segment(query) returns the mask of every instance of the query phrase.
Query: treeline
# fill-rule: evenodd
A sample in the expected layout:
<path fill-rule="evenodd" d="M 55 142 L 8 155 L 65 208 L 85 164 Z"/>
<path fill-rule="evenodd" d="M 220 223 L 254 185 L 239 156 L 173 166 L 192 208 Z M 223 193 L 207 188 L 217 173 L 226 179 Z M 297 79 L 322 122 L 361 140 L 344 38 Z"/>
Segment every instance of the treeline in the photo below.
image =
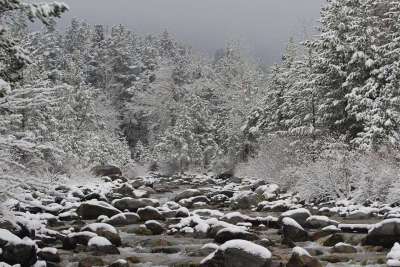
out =
<path fill-rule="evenodd" d="M 58 16 L 66 8 L 55 6 L 54 13 L 37 15 L 47 25 L 42 31 L 30 33 L 24 18 L 32 18 L 31 13 L 24 17 L 13 9 L 2 12 L 5 29 L 1 34 L 1 76 L 3 80 L 0 91 L 0 127 L 3 170 L 15 170 L 16 165 L 31 171 L 37 166 L 51 173 L 64 172 L 72 166 L 86 167 L 101 163 L 123 165 L 133 160 L 137 162 L 155 162 L 154 167 L 167 167 L 171 173 L 196 168 L 201 170 L 228 171 L 241 162 L 256 162 L 260 156 L 275 155 L 276 159 L 268 175 L 279 177 L 282 171 L 341 157 L 339 162 L 360 153 L 374 152 L 380 160 L 388 160 L 388 165 L 395 162 L 399 136 L 399 109 L 400 5 L 398 1 L 376 0 L 329 0 L 322 11 L 318 35 L 313 39 L 298 44 L 290 40 L 280 62 L 267 71 L 247 56 L 238 43 L 230 42 L 211 59 L 197 54 L 189 47 L 180 44 L 166 31 L 160 35 L 141 36 L 120 25 L 109 28 L 101 25 L 93 25 L 74 19 L 64 32 L 57 30 L 51 16 Z M 354 182 L 345 178 L 345 186 L 337 194 L 350 195 Z M 296 175 L 291 172 L 288 184 L 296 183 Z"/>

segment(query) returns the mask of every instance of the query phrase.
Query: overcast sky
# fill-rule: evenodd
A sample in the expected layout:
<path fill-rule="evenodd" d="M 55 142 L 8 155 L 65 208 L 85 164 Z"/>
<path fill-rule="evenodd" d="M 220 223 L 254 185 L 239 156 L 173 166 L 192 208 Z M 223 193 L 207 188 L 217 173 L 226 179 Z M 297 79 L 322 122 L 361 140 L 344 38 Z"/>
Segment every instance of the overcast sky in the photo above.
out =
<path fill-rule="evenodd" d="M 310 35 L 317 24 L 320 9 L 326 0 L 62 0 L 72 8 L 69 13 L 63 16 L 61 25 L 68 23 L 72 17 L 84 19 L 91 24 L 103 24 L 107 25 L 122 24 L 128 25 L 131 29 L 139 33 L 159 33 L 166 29 L 174 35 L 178 40 L 190 45 L 196 49 L 210 53 L 223 46 L 227 40 L 240 39 L 248 50 L 266 63 L 271 63 L 279 60 L 282 49 L 287 41 L 292 36 L 299 39 L 304 37 L 306 31 Z"/>

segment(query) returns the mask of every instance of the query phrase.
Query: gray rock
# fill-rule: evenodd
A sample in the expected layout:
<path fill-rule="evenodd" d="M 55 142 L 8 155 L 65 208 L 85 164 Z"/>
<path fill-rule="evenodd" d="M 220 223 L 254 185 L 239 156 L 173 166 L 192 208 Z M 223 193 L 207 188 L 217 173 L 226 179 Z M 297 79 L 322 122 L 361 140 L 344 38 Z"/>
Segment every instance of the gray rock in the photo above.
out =
<path fill-rule="evenodd" d="M 294 219 L 286 217 L 282 219 L 282 226 L 283 238 L 285 241 L 302 242 L 308 241 L 310 239 L 308 234 Z"/>
<path fill-rule="evenodd" d="M 111 217 L 117 214 L 121 213 L 121 211 L 112 206 L 106 202 L 94 200 L 90 200 L 82 203 L 81 204 L 77 210 L 77 214 L 83 219 L 86 220 L 93 220 L 98 218 L 99 216 L 104 215 Z"/>
<path fill-rule="evenodd" d="M 143 208 L 147 206 L 150 206 L 155 207 L 159 206 L 159 202 L 157 200 L 146 198 L 135 199 L 135 198 L 126 197 L 124 198 L 115 200 L 112 202 L 113 206 L 120 210 L 128 210 L 132 212 L 136 212 L 139 208 Z"/>
<path fill-rule="evenodd" d="M 142 208 L 141 208 L 137 210 L 137 212 L 140 217 L 143 221 L 154 220 L 159 220 L 164 221 L 165 219 L 165 218 L 160 212 L 160 211 L 153 207 L 149 206 L 146 207 Z"/>
<path fill-rule="evenodd" d="M 218 231 L 215 237 L 215 242 L 220 243 L 224 243 L 231 240 L 240 239 L 250 241 L 258 240 L 259 238 L 258 236 L 254 234 L 244 230 L 242 230 L 235 228 L 225 228 Z"/>
<path fill-rule="evenodd" d="M 400 241 L 400 219 L 387 219 L 373 226 L 371 230 L 368 233 L 363 243 L 365 245 L 378 246 L 382 246 L 386 248 L 391 248 L 395 243 Z"/>

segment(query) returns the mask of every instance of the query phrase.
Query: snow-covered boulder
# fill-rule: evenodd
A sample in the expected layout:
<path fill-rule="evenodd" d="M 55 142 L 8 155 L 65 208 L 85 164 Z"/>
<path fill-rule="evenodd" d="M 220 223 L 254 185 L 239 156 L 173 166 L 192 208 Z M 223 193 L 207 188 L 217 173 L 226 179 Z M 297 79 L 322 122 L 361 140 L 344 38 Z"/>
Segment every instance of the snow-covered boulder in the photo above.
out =
<path fill-rule="evenodd" d="M 143 208 L 147 206 L 157 207 L 159 206 L 159 202 L 157 200 L 148 198 L 143 198 L 137 199 L 129 197 L 125 197 L 125 198 L 114 200 L 112 203 L 113 206 L 118 209 L 123 211 L 128 210 L 132 212 L 136 212 L 139 208 Z"/>
<path fill-rule="evenodd" d="M 286 217 L 282 219 L 282 225 L 283 239 L 287 241 L 300 242 L 308 241 L 309 240 L 309 236 L 307 232 L 303 229 L 301 225 L 297 223 L 294 219 L 287 217 Z"/>
<path fill-rule="evenodd" d="M 101 236 L 95 236 L 88 241 L 88 245 L 89 251 L 91 251 L 95 253 L 95 255 L 99 255 L 116 254 L 120 254 L 119 250 L 106 238 Z"/>
<path fill-rule="evenodd" d="M 140 217 L 137 213 L 129 212 L 125 212 L 127 213 L 121 213 L 113 216 L 113 217 L 100 221 L 114 226 L 122 226 L 131 224 L 135 224 L 139 222 L 140 221 Z"/>
<path fill-rule="evenodd" d="M 304 249 L 300 247 L 294 247 L 292 251 L 292 254 L 290 258 L 288 264 L 287 262 L 286 267 L 322 267 L 322 265 L 317 259 L 313 257 Z"/>
<path fill-rule="evenodd" d="M 396 242 L 389 253 L 387 255 L 387 265 L 390 267 L 396 267 L 400 266 L 400 244 Z"/>
<path fill-rule="evenodd" d="M 395 243 L 400 241 L 400 219 L 386 219 L 381 222 L 374 225 L 369 231 L 364 241 L 364 245 L 381 246 L 388 248 L 391 248 Z"/>
<path fill-rule="evenodd" d="M 270 267 L 272 263 L 271 257 L 272 257 L 271 253 L 268 249 L 261 246 L 245 240 L 231 240 L 218 247 L 219 248 L 201 261 L 200 267 L 213 267 L 217 266 L 232 267 Z"/>
<path fill-rule="evenodd" d="M 283 213 L 282 213 L 280 217 L 279 216 L 280 221 L 284 218 L 291 218 L 295 220 L 298 223 L 303 226 L 306 224 L 306 220 L 311 216 L 311 214 L 307 209 L 303 208 L 297 208 L 299 209 L 290 210 Z"/>
<path fill-rule="evenodd" d="M 87 220 L 91 220 L 96 219 L 101 215 L 105 215 L 109 217 L 111 217 L 117 214 L 121 213 L 121 211 L 109 204 L 105 202 L 96 200 L 91 200 L 81 203 L 81 204 L 77 210 L 77 213 L 82 219 Z"/>
<path fill-rule="evenodd" d="M 121 239 L 117 230 L 112 226 L 108 224 L 104 223 L 93 223 L 88 225 L 87 225 L 82 228 L 81 231 L 87 231 L 95 233 L 100 236 L 104 237 L 110 241 L 113 245 L 120 246 L 121 244 Z"/>
<path fill-rule="evenodd" d="M 19 264 L 23 267 L 27 267 L 32 265 L 37 262 L 37 252 L 36 247 L 34 242 L 28 238 L 21 239 L 9 231 L 4 229 L 0 229 L 0 247 L 2 251 L 1 255 L 1 259 L 8 264 L 12 265 Z"/>

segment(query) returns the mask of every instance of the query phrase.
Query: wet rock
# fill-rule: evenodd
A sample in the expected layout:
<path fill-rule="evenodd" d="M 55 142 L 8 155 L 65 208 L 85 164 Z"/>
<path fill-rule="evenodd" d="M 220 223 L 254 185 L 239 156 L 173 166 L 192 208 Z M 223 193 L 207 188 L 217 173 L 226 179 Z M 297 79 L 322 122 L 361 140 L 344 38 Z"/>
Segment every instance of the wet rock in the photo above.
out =
<path fill-rule="evenodd" d="M 42 248 L 37 254 L 39 258 L 40 259 L 45 261 L 48 262 L 58 263 L 61 262 L 61 258 L 56 248 L 52 248 L 48 247 L 49 248 Z"/>
<path fill-rule="evenodd" d="M 122 174 L 121 170 L 118 167 L 110 165 L 100 165 L 92 168 L 91 171 L 94 175 L 99 176 L 115 176 L 113 175 L 121 176 Z"/>
<path fill-rule="evenodd" d="M 259 238 L 258 236 L 254 234 L 247 231 L 236 228 L 225 228 L 218 231 L 215 237 L 215 242 L 220 243 L 224 243 L 230 240 L 239 239 L 250 241 L 258 240 Z"/>
<path fill-rule="evenodd" d="M 212 253 L 203 260 L 200 265 L 202 267 L 215 267 L 219 266 L 230 267 L 271 267 L 271 254 L 268 249 L 248 241 L 242 240 L 232 240 L 225 243 L 219 247 L 216 251 Z"/>
<path fill-rule="evenodd" d="M 112 244 L 116 246 L 120 246 L 121 244 L 121 239 L 119 235 L 117 230 L 112 226 L 108 224 L 104 223 L 92 223 L 82 228 L 81 231 L 87 231 L 95 233 L 100 236 L 104 237 L 109 240 Z"/>
<path fill-rule="evenodd" d="M 119 250 L 107 239 L 101 236 L 96 236 L 92 238 L 91 238 L 88 243 L 88 247 L 89 251 L 91 251 L 95 253 L 95 255 L 103 255 L 120 254 Z"/>
<path fill-rule="evenodd" d="M 83 219 L 86 220 L 93 220 L 102 215 L 107 215 L 105 216 L 111 217 L 117 214 L 121 213 L 121 211 L 112 206 L 106 202 L 94 200 L 90 200 L 82 203 L 81 204 L 77 210 L 77 214 Z"/>
<path fill-rule="evenodd" d="M 139 208 L 143 208 L 147 206 L 158 207 L 160 203 L 156 200 L 147 198 L 144 198 L 138 199 L 127 197 L 124 198 L 115 200 L 111 204 L 116 208 L 120 210 L 128 210 L 132 212 L 136 212 Z"/>
<path fill-rule="evenodd" d="M 302 242 L 307 241 L 310 239 L 308 234 L 294 219 L 286 217 L 282 219 L 282 226 L 283 238 L 285 241 Z"/>
<path fill-rule="evenodd" d="M 299 247 L 294 247 L 296 248 L 293 248 L 292 254 L 287 264 L 286 263 L 286 267 L 322 267 L 322 265 L 317 259 L 313 257 L 304 249 Z"/>
<path fill-rule="evenodd" d="M 386 247 L 384 248 L 389 248 L 393 247 L 394 243 L 399 242 L 400 240 L 400 219 L 387 219 L 379 223 L 378 223 L 372 227 L 363 243 L 364 245 L 381 246 Z"/>
<path fill-rule="evenodd" d="M 59 220 L 64 221 L 71 221 L 79 219 L 79 215 L 74 211 L 65 211 L 67 212 L 60 213 L 58 216 Z"/>
<path fill-rule="evenodd" d="M 115 226 L 123 226 L 128 224 L 128 220 L 125 214 L 124 213 L 120 213 L 120 214 L 115 215 L 108 219 L 102 220 L 102 222 Z"/>
<path fill-rule="evenodd" d="M 339 243 L 338 243 L 332 248 L 332 252 L 337 253 L 357 253 L 357 249 L 354 247 L 352 245 L 341 242 Z"/>
<path fill-rule="evenodd" d="M 371 225 L 367 224 L 339 224 L 338 227 L 342 232 L 347 233 L 368 233 L 371 228 Z"/>
<path fill-rule="evenodd" d="M 294 219 L 297 223 L 303 226 L 306 224 L 306 220 L 311 216 L 311 214 L 307 209 L 303 208 L 299 208 L 299 209 L 290 210 L 283 213 L 281 215 L 279 218 L 279 222 L 280 221 L 285 217 Z"/>
<path fill-rule="evenodd" d="M 333 234 L 324 239 L 323 243 L 323 246 L 331 247 L 336 245 L 336 244 L 344 242 L 344 238 L 343 235 L 339 234 Z"/>
<path fill-rule="evenodd" d="M 146 228 L 150 230 L 151 231 L 153 235 L 158 235 L 162 234 L 165 230 L 163 225 L 159 222 L 155 220 L 148 220 L 150 221 L 146 221 L 145 224 Z"/>
<path fill-rule="evenodd" d="M 23 267 L 29 267 L 37 262 L 37 254 L 36 247 L 33 241 L 28 238 L 21 239 L 10 232 L 4 229 L 0 229 L 0 246 L 2 249 L 2 254 L 0 255 L 0 259 L 5 262 L 11 265 L 19 264 Z"/>
<path fill-rule="evenodd" d="M 161 221 L 165 220 L 165 218 L 160 212 L 160 211 L 153 207 L 149 206 L 146 207 L 142 208 L 141 208 L 137 210 L 137 212 L 140 217 L 143 221 L 154 220 L 161 220 Z"/>

